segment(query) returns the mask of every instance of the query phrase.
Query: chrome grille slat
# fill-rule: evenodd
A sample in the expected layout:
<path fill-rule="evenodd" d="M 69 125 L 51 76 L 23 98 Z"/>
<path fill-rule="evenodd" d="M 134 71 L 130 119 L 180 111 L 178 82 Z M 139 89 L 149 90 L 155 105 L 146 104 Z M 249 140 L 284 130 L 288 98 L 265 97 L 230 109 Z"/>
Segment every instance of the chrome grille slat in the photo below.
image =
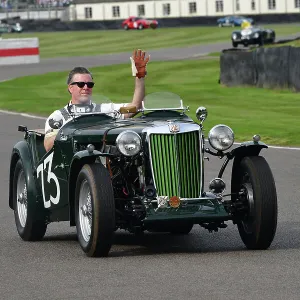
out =
<path fill-rule="evenodd" d="M 174 134 L 166 134 L 152 133 L 149 135 L 150 141 L 150 148 L 152 163 L 152 170 L 158 196 L 177 196 L 185 198 L 195 198 L 200 197 L 202 181 L 201 175 L 202 167 L 201 169 L 200 148 L 200 138 L 199 131 L 192 131 Z"/>

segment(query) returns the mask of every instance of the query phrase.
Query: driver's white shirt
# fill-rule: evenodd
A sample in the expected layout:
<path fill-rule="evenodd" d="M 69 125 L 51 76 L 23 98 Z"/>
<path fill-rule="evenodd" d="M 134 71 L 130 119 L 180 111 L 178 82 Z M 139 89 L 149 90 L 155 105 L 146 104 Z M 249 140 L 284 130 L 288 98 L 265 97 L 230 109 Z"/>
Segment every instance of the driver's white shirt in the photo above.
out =
<path fill-rule="evenodd" d="M 72 119 L 71 115 L 69 114 L 68 105 L 72 105 L 71 101 L 61 110 L 55 110 L 47 119 L 45 125 L 45 137 L 50 137 L 57 134 L 57 133 L 59 129 L 53 129 L 49 124 L 49 120 L 53 119 L 56 120 L 63 120 L 63 122 L 62 126 L 64 125 Z M 110 116 L 116 116 L 114 112 L 113 114 L 112 111 L 119 111 L 120 108 L 128 104 L 129 103 L 102 103 L 101 106 L 101 112 L 105 113 Z M 123 119 L 125 115 L 120 114 L 116 117 L 122 119 Z M 93 110 L 94 111 L 96 107 L 96 103 L 92 103 L 94 107 Z M 63 109 L 64 113 L 63 115 L 62 111 Z"/>

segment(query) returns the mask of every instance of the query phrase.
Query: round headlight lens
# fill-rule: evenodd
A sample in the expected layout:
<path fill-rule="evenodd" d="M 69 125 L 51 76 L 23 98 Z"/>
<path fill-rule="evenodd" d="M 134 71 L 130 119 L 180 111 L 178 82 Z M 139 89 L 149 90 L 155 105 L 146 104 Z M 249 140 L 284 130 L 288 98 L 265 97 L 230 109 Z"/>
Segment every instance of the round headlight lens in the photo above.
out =
<path fill-rule="evenodd" d="M 116 145 L 118 149 L 123 155 L 128 156 L 133 156 L 137 154 L 141 149 L 141 139 L 140 137 L 136 132 L 127 130 L 119 134 L 116 140 Z"/>
<path fill-rule="evenodd" d="M 210 144 L 214 149 L 222 151 L 229 149 L 233 144 L 234 142 L 234 135 L 233 130 L 229 127 L 225 125 L 220 124 L 215 126 L 209 131 L 208 138 Z"/>
<path fill-rule="evenodd" d="M 236 36 L 238 35 L 234 34 L 232 35 L 233 39 L 236 39 L 238 37 Z"/>

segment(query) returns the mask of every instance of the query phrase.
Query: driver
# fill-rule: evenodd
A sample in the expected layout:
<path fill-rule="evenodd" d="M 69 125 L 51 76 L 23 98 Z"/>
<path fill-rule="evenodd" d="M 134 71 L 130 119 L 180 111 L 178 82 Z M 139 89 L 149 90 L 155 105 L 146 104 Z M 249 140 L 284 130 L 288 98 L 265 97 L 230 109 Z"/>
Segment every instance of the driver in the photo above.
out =
<path fill-rule="evenodd" d="M 70 71 L 67 81 L 68 90 L 71 95 L 71 99 L 67 105 L 60 110 L 56 110 L 47 118 L 45 126 L 45 131 L 44 146 L 47 152 L 52 148 L 59 128 L 73 118 L 70 115 L 72 104 L 81 105 L 92 105 L 92 110 L 95 111 L 95 110 L 110 114 L 112 109 L 117 112 L 122 106 L 126 106 L 127 103 L 118 104 L 114 103 L 105 108 L 105 105 L 98 106 L 91 102 L 92 93 L 94 84 L 92 75 L 89 70 L 83 67 L 76 67 Z M 146 66 L 151 56 L 145 57 L 145 52 L 140 50 L 134 50 L 131 58 L 132 74 L 135 78 L 135 88 L 133 98 L 131 104 L 137 107 L 137 109 L 141 108 L 142 102 L 145 95 L 145 88 L 144 79 L 147 73 L 146 70 Z M 119 115 L 119 118 L 127 118 L 131 116 L 128 113 L 126 116 Z"/>

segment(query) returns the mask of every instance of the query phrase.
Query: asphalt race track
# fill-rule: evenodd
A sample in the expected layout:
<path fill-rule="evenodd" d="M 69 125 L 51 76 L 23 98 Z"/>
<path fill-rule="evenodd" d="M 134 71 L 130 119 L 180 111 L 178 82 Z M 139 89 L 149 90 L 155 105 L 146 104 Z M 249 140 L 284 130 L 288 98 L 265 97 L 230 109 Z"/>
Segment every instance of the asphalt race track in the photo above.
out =
<path fill-rule="evenodd" d="M 271 148 L 262 151 L 273 171 L 277 187 L 279 207 L 279 215 L 277 232 L 273 243 L 269 249 L 264 251 L 252 251 L 246 250 L 239 236 L 237 228 L 230 223 L 228 227 L 216 233 L 210 233 L 196 224 L 189 236 L 173 236 L 166 234 L 146 233 L 144 238 L 140 239 L 124 231 L 117 231 L 109 257 L 96 259 L 86 257 L 76 239 L 76 229 L 68 227 L 68 223 L 53 223 L 49 225 L 44 241 L 32 243 L 22 241 L 16 231 L 13 212 L 8 206 L 8 174 L 11 149 L 16 142 L 23 138 L 23 134 L 17 131 L 17 126 L 21 124 L 26 125 L 30 128 L 43 128 L 45 120 L 0 113 L 0 137 L 1 141 L 0 156 L 0 183 L 2 198 L 0 204 L 0 261 L 1 265 L 0 280 L 0 299 L 48 299 L 80 300 L 87 299 L 204 299 L 210 300 L 221 299 L 283 299 L 288 300 L 299 299 L 300 283 L 300 195 L 299 187 L 300 171 L 300 150 Z M 58 70 L 67 71 L 79 62 L 87 67 L 129 61 L 130 53 L 104 56 L 96 58 L 77 58 L 45 60 L 37 65 L 15 67 L 13 66 L 1 67 L 0 81 L 29 74 L 40 74 Z M 151 58 L 157 60 L 192 58 L 201 54 L 229 48 L 231 44 L 216 44 L 212 46 L 197 46 L 185 49 L 165 51 L 161 50 L 151 51 Z M 206 163 L 206 183 L 216 176 L 222 163 L 221 159 L 210 157 L 210 161 Z M 230 164 L 224 177 L 228 185 L 230 181 Z"/>

